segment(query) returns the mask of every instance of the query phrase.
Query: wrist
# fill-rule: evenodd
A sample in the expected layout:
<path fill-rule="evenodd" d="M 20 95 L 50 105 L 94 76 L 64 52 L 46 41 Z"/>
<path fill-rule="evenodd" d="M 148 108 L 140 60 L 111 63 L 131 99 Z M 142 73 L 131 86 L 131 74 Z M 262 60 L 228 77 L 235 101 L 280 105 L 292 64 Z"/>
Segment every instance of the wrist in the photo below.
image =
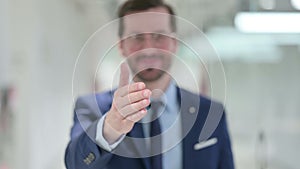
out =
<path fill-rule="evenodd" d="M 103 126 L 103 136 L 108 143 L 111 144 L 115 143 L 123 134 L 124 133 L 119 132 L 116 130 L 108 123 L 106 118 L 105 118 Z"/>

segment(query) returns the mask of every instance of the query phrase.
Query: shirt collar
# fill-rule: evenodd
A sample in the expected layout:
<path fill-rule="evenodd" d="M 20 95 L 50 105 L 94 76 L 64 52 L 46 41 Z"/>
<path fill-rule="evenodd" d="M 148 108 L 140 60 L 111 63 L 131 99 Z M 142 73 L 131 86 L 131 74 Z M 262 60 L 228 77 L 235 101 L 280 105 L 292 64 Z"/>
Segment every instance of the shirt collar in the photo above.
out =
<path fill-rule="evenodd" d="M 175 105 L 176 107 L 177 103 L 177 99 L 176 94 L 177 94 L 176 90 L 176 86 L 174 81 L 172 80 L 169 85 L 168 87 L 162 96 L 158 99 L 156 99 L 162 101 L 162 102 L 166 107 L 167 112 L 174 112 L 173 110 Z"/>

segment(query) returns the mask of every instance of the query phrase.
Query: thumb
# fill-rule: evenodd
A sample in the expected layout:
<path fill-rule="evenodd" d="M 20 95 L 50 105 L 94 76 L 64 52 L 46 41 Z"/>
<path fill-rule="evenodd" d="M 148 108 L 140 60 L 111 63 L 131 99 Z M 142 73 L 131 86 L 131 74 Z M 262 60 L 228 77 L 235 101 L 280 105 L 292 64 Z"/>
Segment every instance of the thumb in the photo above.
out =
<path fill-rule="evenodd" d="M 127 63 L 125 62 L 124 61 L 121 65 L 120 73 L 119 86 L 120 87 L 121 87 L 125 86 L 129 84 L 129 68 Z"/>

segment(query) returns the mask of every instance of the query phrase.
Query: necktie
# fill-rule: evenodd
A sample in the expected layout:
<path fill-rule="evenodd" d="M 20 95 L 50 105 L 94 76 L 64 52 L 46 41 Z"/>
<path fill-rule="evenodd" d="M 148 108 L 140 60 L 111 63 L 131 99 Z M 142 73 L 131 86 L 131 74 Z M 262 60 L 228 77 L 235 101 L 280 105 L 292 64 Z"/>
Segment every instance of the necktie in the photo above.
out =
<path fill-rule="evenodd" d="M 156 153 L 154 154 L 159 154 L 151 157 L 151 161 L 152 169 L 162 169 L 162 157 L 161 153 L 162 147 L 161 131 L 161 128 L 158 116 L 159 114 L 158 109 L 162 106 L 162 102 L 160 101 L 153 101 L 152 103 L 151 101 L 152 118 L 151 118 L 152 120 L 150 124 L 150 136 L 154 138 L 151 138 L 151 140 L 150 147 L 151 145 L 151 154 Z M 154 137 L 155 136 L 157 137 Z"/>

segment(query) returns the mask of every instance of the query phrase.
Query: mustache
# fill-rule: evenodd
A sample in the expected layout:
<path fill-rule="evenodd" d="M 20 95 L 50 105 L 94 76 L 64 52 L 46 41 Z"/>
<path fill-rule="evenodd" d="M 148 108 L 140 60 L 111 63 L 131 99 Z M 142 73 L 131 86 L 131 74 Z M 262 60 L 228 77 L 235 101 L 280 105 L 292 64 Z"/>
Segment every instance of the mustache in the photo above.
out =
<path fill-rule="evenodd" d="M 161 59 L 164 57 L 161 55 L 141 55 L 137 56 L 136 60 L 138 61 L 144 59 Z"/>

